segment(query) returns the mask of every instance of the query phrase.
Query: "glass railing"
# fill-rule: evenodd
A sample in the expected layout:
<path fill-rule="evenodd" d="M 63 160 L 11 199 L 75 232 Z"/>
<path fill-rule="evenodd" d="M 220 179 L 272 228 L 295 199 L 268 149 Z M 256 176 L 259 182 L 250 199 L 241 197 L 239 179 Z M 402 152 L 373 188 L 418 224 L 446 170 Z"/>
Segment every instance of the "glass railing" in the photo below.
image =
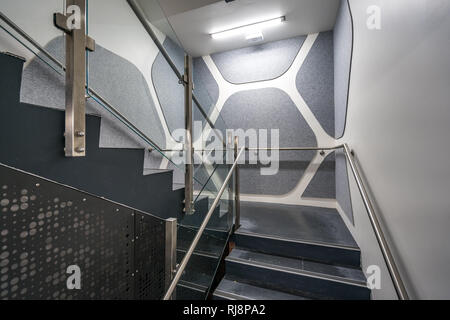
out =
<path fill-rule="evenodd" d="M 234 180 L 231 178 L 225 186 L 225 192 L 219 197 L 219 204 L 215 208 L 189 260 L 176 288 L 175 299 L 206 299 L 212 286 L 219 264 L 226 249 L 233 225 L 234 209 L 233 205 L 234 197 Z M 225 175 L 229 172 L 230 166 L 226 165 L 216 168 L 212 178 L 209 182 L 210 186 L 197 195 L 196 206 L 200 214 L 192 221 L 185 220 L 178 230 L 180 243 L 178 247 L 178 252 L 177 263 L 181 263 L 187 251 L 205 218 L 209 210 L 213 208 L 213 203 L 215 199 L 208 189 L 212 189 L 216 190 L 216 185 L 212 182 L 216 176 Z M 218 191 L 214 194 L 218 195 Z"/>
<path fill-rule="evenodd" d="M 179 180 L 173 182 L 184 186 L 185 163 L 178 160 L 183 158 L 183 146 L 175 132 L 179 129 L 184 129 L 184 87 L 177 74 L 184 74 L 184 52 L 167 19 L 160 18 L 152 27 L 165 50 L 164 54 L 151 38 L 142 29 L 131 8 L 118 12 L 113 12 L 96 1 L 87 1 L 86 27 L 88 35 L 96 41 L 95 52 L 87 52 L 86 79 L 87 113 L 101 115 L 100 148 L 144 148 L 147 152 L 144 167 L 156 170 L 175 170 L 174 176 Z M 23 102 L 55 108 L 65 109 L 65 47 L 64 33 L 53 26 L 52 13 L 64 11 L 65 1 L 43 1 L 42 13 L 28 12 L 25 4 L 18 13 L 11 8 L 18 8 L 17 1 L 3 0 L 1 10 L 3 18 L 8 18 L 19 28 L 12 28 L 0 18 L 0 44 L 11 42 L 5 47 L 16 47 L 15 53 L 24 56 L 27 60 L 24 70 L 21 94 Z M 183 249 L 189 246 L 218 193 L 230 166 L 214 163 L 226 163 L 224 152 L 222 161 L 210 162 L 203 159 L 196 161 L 194 176 L 194 212 L 183 216 L 179 221 L 179 258 L 182 258 Z M 230 202 L 233 197 L 232 182 L 228 182 L 229 186 L 221 196 L 220 203 L 210 220 L 199 243 L 210 251 L 210 266 L 205 270 L 202 263 L 191 262 L 188 270 L 195 274 L 198 268 L 211 282 L 233 223 L 233 208 Z M 192 136 L 196 153 L 210 153 L 213 145 L 212 141 L 219 141 L 225 150 L 224 134 L 227 127 L 215 105 L 215 101 L 206 88 L 202 91 L 201 86 L 197 85 L 193 106 L 193 120 L 201 123 L 201 130 Z M 202 138 L 214 132 L 221 132 L 208 143 L 202 143 Z M 27 16 L 37 17 L 31 24 Z M 37 19 L 41 28 L 34 28 Z M 120 17 L 120 26 L 117 20 L 110 16 Z M 160 88 L 170 87 L 169 92 Z M 170 64 L 165 58 L 170 57 Z M 205 293 L 210 289 L 207 285 Z"/>

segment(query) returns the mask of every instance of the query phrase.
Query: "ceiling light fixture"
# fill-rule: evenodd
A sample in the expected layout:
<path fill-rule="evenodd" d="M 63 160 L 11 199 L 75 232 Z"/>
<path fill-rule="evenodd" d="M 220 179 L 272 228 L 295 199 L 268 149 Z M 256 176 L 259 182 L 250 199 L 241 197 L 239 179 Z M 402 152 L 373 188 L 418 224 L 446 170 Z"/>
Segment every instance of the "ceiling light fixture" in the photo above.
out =
<path fill-rule="evenodd" d="M 246 25 L 233 28 L 217 32 L 211 33 L 211 37 L 214 39 L 222 39 L 230 37 L 244 34 L 245 35 L 258 33 L 263 29 L 269 27 L 276 26 L 280 24 L 286 20 L 284 16 L 276 18 Z"/>

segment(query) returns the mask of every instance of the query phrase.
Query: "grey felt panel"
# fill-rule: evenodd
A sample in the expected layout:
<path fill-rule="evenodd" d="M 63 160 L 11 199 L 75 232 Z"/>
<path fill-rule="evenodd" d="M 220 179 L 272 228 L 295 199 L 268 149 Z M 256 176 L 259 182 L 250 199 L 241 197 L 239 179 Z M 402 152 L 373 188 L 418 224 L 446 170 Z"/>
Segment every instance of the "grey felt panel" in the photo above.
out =
<path fill-rule="evenodd" d="M 225 79 L 229 82 L 238 84 L 243 83 L 261 81 L 274 79 L 280 76 L 286 72 L 292 64 L 306 38 L 305 36 L 300 36 L 294 38 L 267 43 L 255 46 L 218 53 L 211 55 L 211 57 Z"/>
<path fill-rule="evenodd" d="M 320 33 L 304 62 L 296 78 L 296 85 L 298 90 L 313 113 L 324 129 L 330 136 L 334 136 L 334 92 L 333 47 L 333 34 L 330 30 L 329 32 Z"/>
<path fill-rule="evenodd" d="M 163 146 L 165 142 L 164 134 L 146 81 L 142 74 L 133 64 L 97 44 L 95 52 L 89 54 L 89 86 L 102 96 L 138 128 L 154 141 Z M 21 92 L 21 101 L 28 103 L 61 109 L 64 109 L 65 102 L 64 83 L 64 76 L 58 74 L 35 57 L 24 70 Z M 89 99 L 87 105 L 87 112 L 102 115 L 102 123 L 100 133 L 100 147 L 131 148 L 149 146 L 135 134 L 96 102 Z M 64 37 L 58 37 L 48 43 L 45 48 L 62 62 L 65 58 L 62 53 L 64 46 Z"/>
<path fill-rule="evenodd" d="M 152 66 L 152 79 L 155 90 L 169 129 L 171 133 L 175 130 L 185 127 L 184 120 L 184 87 L 178 83 L 179 80 L 161 53 L 159 53 L 156 58 Z M 183 50 L 176 45 L 170 38 L 166 38 L 163 45 L 172 60 L 182 75 L 184 72 L 184 55 Z"/>
<path fill-rule="evenodd" d="M 280 145 L 282 147 L 305 145 L 316 146 L 316 137 L 293 102 L 286 93 L 279 89 L 274 88 L 240 91 L 231 96 L 226 102 L 221 112 L 222 116 L 229 128 L 238 129 L 267 129 L 270 143 L 270 129 L 279 129 Z M 315 152 L 304 152 L 288 151 L 280 153 L 280 170 L 277 175 L 261 176 L 257 165 L 243 166 L 241 170 L 241 193 L 282 195 L 290 191 L 297 185 Z"/>
<path fill-rule="evenodd" d="M 339 204 L 351 222 L 354 223 L 352 206 L 351 199 L 349 184 L 349 173 L 347 169 L 347 161 L 343 152 L 339 150 L 336 153 L 336 199 Z"/>
<path fill-rule="evenodd" d="M 353 42 L 353 33 L 352 20 L 347 0 L 342 0 L 340 6 L 333 34 L 334 38 L 334 89 L 335 111 L 335 137 L 338 138 L 344 134 L 346 118 L 349 83 L 351 63 L 351 59 Z"/>
<path fill-rule="evenodd" d="M 309 198 L 325 198 L 334 199 L 336 196 L 336 190 L 335 167 L 335 156 L 333 151 L 326 157 L 319 167 L 316 173 L 303 194 L 302 197 Z"/>
<path fill-rule="evenodd" d="M 194 71 L 193 73 L 194 89 L 194 93 L 199 102 L 201 106 L 208 115 L 209 116 L 214 108 L 217 102 L 219 95 L 219 87 L 211 73 L 201 57 L 193 60 Z M 199 112 L 198 108 L 194 104 L 193 108 L 194 116 L 194 120 L 205 122 L 204 116 Z"/>

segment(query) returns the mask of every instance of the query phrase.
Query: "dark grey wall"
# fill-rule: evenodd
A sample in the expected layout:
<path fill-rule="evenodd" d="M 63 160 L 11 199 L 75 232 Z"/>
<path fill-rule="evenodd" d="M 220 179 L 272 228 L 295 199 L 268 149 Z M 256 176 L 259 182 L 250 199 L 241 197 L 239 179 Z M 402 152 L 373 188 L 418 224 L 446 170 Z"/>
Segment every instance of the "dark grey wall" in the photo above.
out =
<path fill-rule="evenodd" d="M 165 172 L 149 176 L 142 176 L 143 158 L 143 150 L 133 149 L 99 149 L 100 123 L 100 117 L 88 115 L 86 121 L 86 146 L 87 156 L 80 158 L 68 158 L 64 156 L 64 111 L 26 104 L 19 101 L 19 92 L 20 88 L 23 62 L 15 58 L 0 53 L 0 97 L 0 146 L 0 162 L 82 190 L 163 217 L 177 216 L 181 213 L 183 191 L 172 192 L 172 172 Z"/>

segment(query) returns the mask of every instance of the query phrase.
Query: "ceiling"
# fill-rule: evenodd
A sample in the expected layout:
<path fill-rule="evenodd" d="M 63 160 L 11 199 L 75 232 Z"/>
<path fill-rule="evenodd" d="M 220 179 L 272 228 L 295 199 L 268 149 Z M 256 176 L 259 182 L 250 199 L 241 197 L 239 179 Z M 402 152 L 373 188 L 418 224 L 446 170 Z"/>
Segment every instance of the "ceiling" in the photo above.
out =
<path fill-rule="evenodd" d="M 138 0 L 148 19 L 162 31 L 182 45 L 186 52 L 195 57 L 228 50 L 244 47 L 255 44 L 248 42 L 241 36 L 224 39 L 212 39 L 210 33 L 239 26 L 283 16 L 287 19 L 281 25 L 263 30 L 264 40 L 258 43 L 263 43 L 333 29 L 335 22 L 340 0 L 236 0 L 227 4 L 224 0 Z M 169 21 L 160 18 L 165 15 Z M 159 15 L 154 13 L 159 11 Z"/>

